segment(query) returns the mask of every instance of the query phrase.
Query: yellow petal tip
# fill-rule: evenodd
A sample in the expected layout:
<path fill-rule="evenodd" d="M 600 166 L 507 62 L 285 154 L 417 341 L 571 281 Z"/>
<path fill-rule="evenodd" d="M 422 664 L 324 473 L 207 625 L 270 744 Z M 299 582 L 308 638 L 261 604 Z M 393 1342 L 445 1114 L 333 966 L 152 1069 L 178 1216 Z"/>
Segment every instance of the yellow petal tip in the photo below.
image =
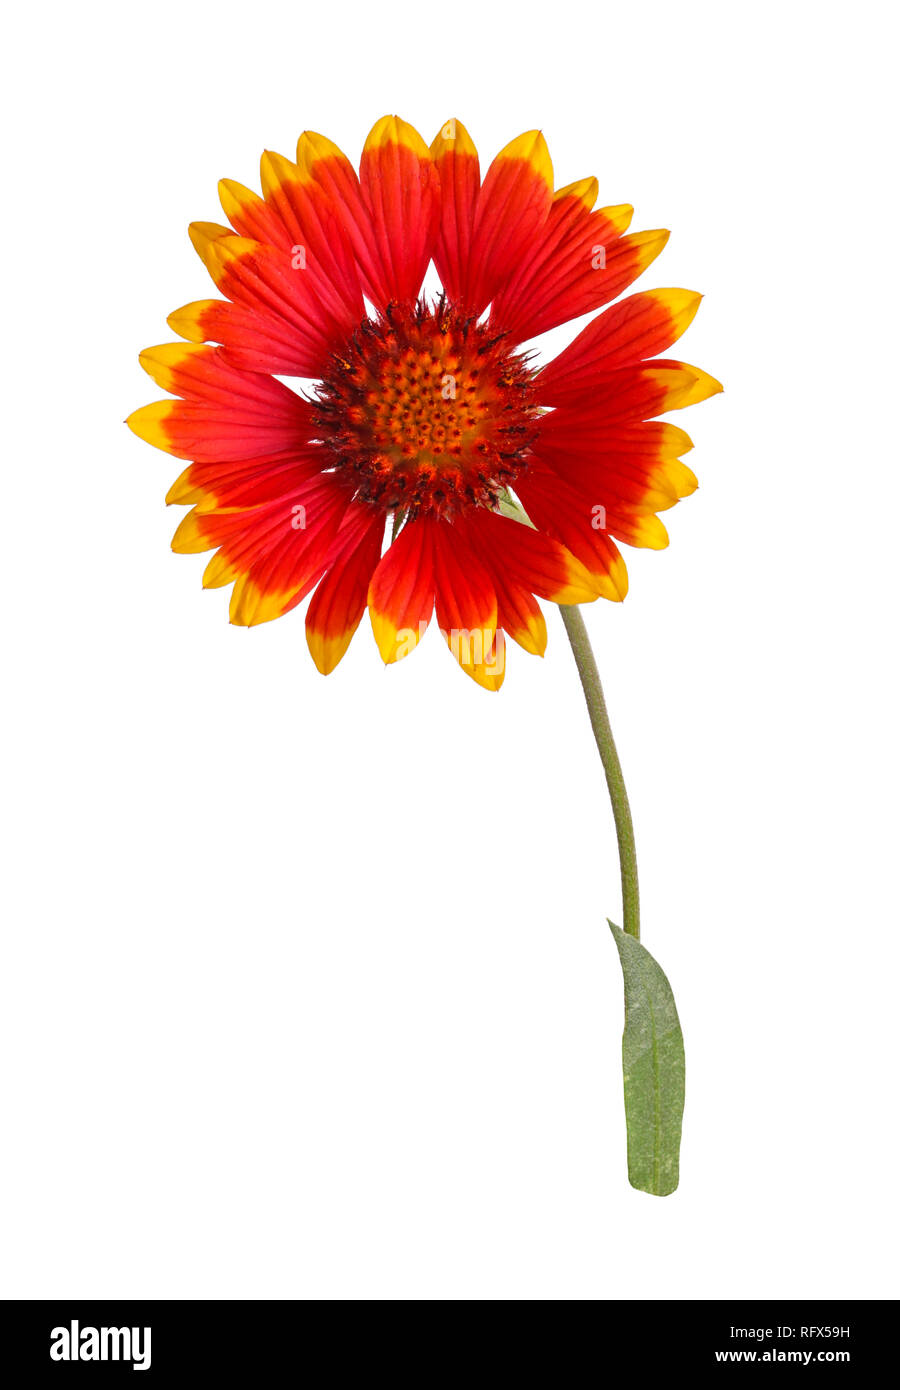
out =
<path fill-rule="evenodd" d="M 554 203 L 569 198 L 576 199 L 582 203 L 588 211 L 592 211 L 599 193 L 599 181 L 594 177 L 589 177 L 570 184 L 556 191 L 554 195 Z"/>
<path fill-rule="evenodd" d="M 364 150 L 369 152 L 383 148 L 390 144 L 405 146 L 426 160 L 429 156 L 428 148 L 422 136 L 412 125 L 395 115 L 386 115 L 376 122 L 366 139 Z"/>
<path fill-rule="evenodd" d="M 456 155 L 477 157 L 477 150 L 466 128 L 456 117 L 447 120 L 442 126 L 431 145 L 430 152 L 433 159 L 437 161 L 444 156 L 451 153 Z"/>
<path fill-rule="evenodd" d="M 175 405 L 173 401 L 158 401 L 142 407 L 128 415 L 125 423 L 137 436 L 146 442 L 167 452 L 171 450 L 170 436 L 165 429 L 165 422 L 170 416 Z"/>
<path fill-rule="evenodd" d="M 553 169 L 548 147 L 541 130 L 533 130 L 524 133 L 509 143 L 498 155 L 497 159 L 521 159 L 526 161 L 537 175 L 553 190 Z"/>

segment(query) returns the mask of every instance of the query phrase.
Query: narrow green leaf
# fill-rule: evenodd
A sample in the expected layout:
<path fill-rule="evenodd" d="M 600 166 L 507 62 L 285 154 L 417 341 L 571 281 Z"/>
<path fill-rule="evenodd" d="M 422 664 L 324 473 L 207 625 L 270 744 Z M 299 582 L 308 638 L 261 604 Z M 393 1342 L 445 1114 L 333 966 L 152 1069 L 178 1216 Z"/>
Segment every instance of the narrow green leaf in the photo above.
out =
<path fill-rule="evenodd" d="M 679 1157 L 685 1089 L 685 1060 L 682 1034 L 672 990 L 662 969 L 640 942 L 609 921 L 625 979 L 625 1023 L 623 1037 L 623 1064 L 629 1180 L 633 1188 L 660 1196 L 670 1195 L 679 1186 Z"/>

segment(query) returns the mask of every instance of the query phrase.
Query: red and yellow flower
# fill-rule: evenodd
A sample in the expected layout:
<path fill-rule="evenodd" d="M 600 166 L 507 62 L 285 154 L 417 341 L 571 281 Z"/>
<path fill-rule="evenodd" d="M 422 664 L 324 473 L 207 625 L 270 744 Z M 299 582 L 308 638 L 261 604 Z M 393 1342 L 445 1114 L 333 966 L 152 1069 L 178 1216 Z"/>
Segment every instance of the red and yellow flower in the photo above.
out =
<path fill-rule="evenodd" d="M 660 357 L 696 314 L 700 295 L 672 288 L 633 294 L 594 318 L 556 358 L 539 368 L 520 346 L 545 331 L 603 307 L 630 285 L 666 245 L 666 231 L 629 233 L 630 206 L 595 208 L 597 181 L 589 178 L 555 191 L 549 152 L 539 131 L 520 136 L 502 150 L 481 179 L 477 150 L 460 122 L 448 121 L 429 148 L 411 125 L 387 116 L 371 130 L 357 172 L 336 145 L 314 132 L 301 135 L 295 161 L 267 152 L 261 164 L 262 197 L 227 179 L 219 187 L 228 226 L 195 222 L 190 236 L 222 297 L 188 304 L 168 319 L 183 341 L 145 350 L 140 361 L 159 386 L 176 397 L 139 408 L 127 422 L 140 437 L 189 463 L 166 499 L 191 506 L 172 540 L 176 552 L 214 551 L 203 585 L 232 585 L 230 621 L 250 626 L 283 615 L 312 593 L 305 622 L 309 646 L 319 671 L 330 673 L 342 658 L 367 606 L 381 657 L 391 663 L 413 649 L 433 614 L 464 671 L 489 690 L 502 684 L 504 632 L 531 653 L 543 654 L 547 633 L 538 598 L 566 604 L 626 596 L 627 571 L 615 542 L 660 549 L 668 538 L 658 514 L 695 490 L 696 478 L 680 459 L 693 446 L 683 430 L 653 417 L 702 400 L 722 388 L 698 368 Z M 419 297 L 431 261 L 444 287 L 433 303 Z M 300 394 L 278 378 L 310 378 L 317 384 Z"/>

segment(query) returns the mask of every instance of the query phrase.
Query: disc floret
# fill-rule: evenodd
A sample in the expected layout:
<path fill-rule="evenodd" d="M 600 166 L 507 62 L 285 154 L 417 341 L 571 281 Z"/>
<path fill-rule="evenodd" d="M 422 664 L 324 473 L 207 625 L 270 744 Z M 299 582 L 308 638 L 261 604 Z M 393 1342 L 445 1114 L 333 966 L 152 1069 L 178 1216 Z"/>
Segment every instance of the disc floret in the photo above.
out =
<path fill-rule="evenodd" d="M 401 507 L 412 515 L 427 513 L 449 517 L 475 507 L 494 507 L 501 491 L 510 486 L 525 467 L 540 415 L 534 401 L 533 374 L 524 356 L 512 353 L 493 329 L 456 310 L 442 297 L 433 307 L 420 300 L 413 308 L 392 304 L 377 318 L 364 320 L 344 349 L 333 356 L 330 370 L 317 388 L 315 425 L 334 458 L 335 468 L 352 476 L 360 500 L 380 504 L 386 511 Z"/>

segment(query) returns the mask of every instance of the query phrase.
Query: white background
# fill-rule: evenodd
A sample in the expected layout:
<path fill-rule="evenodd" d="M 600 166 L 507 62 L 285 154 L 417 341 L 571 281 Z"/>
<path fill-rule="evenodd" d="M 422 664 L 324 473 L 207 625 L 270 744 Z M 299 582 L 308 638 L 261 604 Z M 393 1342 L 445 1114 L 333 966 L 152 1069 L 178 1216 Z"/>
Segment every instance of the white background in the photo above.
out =
<path fill-rule="evenodd" d="M 537 1299 L 888 1296 L 897 1295 L 896 474 L 897 213 L 887 4 L 391 5 L 180 3 L 142 7 L 50 5 L 16 12 L 5 76 L 4 481 L 6 905 L 2 973 L 2 1285 L 5 1296 L 94 1296 Z M 670 550 L 629 553 L 631 597 L 587 611 L 635 810 L 647 943 L 673 980 L 689 1063 L 682 1188 L 665 1201 L 631 1191 L 625 1177 L 620 1062 L 622 979 L 604 916 L 620 914 L 612 823 L 573 665 L 556 613 L 544 662 L 513 649 L 504 691 L 489 696 L 459 673 L 435 630 L 410 660 L 385 671 L 366 623 L 337 673 L 324 681 L 307 656 L 301 612 L 248 633 L 227 625 L 227 593 L 200 589 L 204 557 L 173 557 L 164 492 L 181 466 L 132 437 L 121 420 L 159 393 L 137 366 L 138 349 L 171 338 L 166 312 L 212 291 L 184 230 L 192 218 L 219 220 L 217 178 L 254 183 L 264 146 L 290 155 L 303 127 L 327 132 L 356 160 L 370 125 L 395 110 L 431 137 L 450 115 L 464 120 L 486 161 L 517 132 L 541 126 L 561 184 L 596 172 L 603 203 L 634 202 L 635 228 L 672 227 L 671 244 L 635 288 L 683 285 L 707 296 L 677 354 L 722 378 L 727 393 L 687 413 L 701 490 L 669 515 Z"/>

